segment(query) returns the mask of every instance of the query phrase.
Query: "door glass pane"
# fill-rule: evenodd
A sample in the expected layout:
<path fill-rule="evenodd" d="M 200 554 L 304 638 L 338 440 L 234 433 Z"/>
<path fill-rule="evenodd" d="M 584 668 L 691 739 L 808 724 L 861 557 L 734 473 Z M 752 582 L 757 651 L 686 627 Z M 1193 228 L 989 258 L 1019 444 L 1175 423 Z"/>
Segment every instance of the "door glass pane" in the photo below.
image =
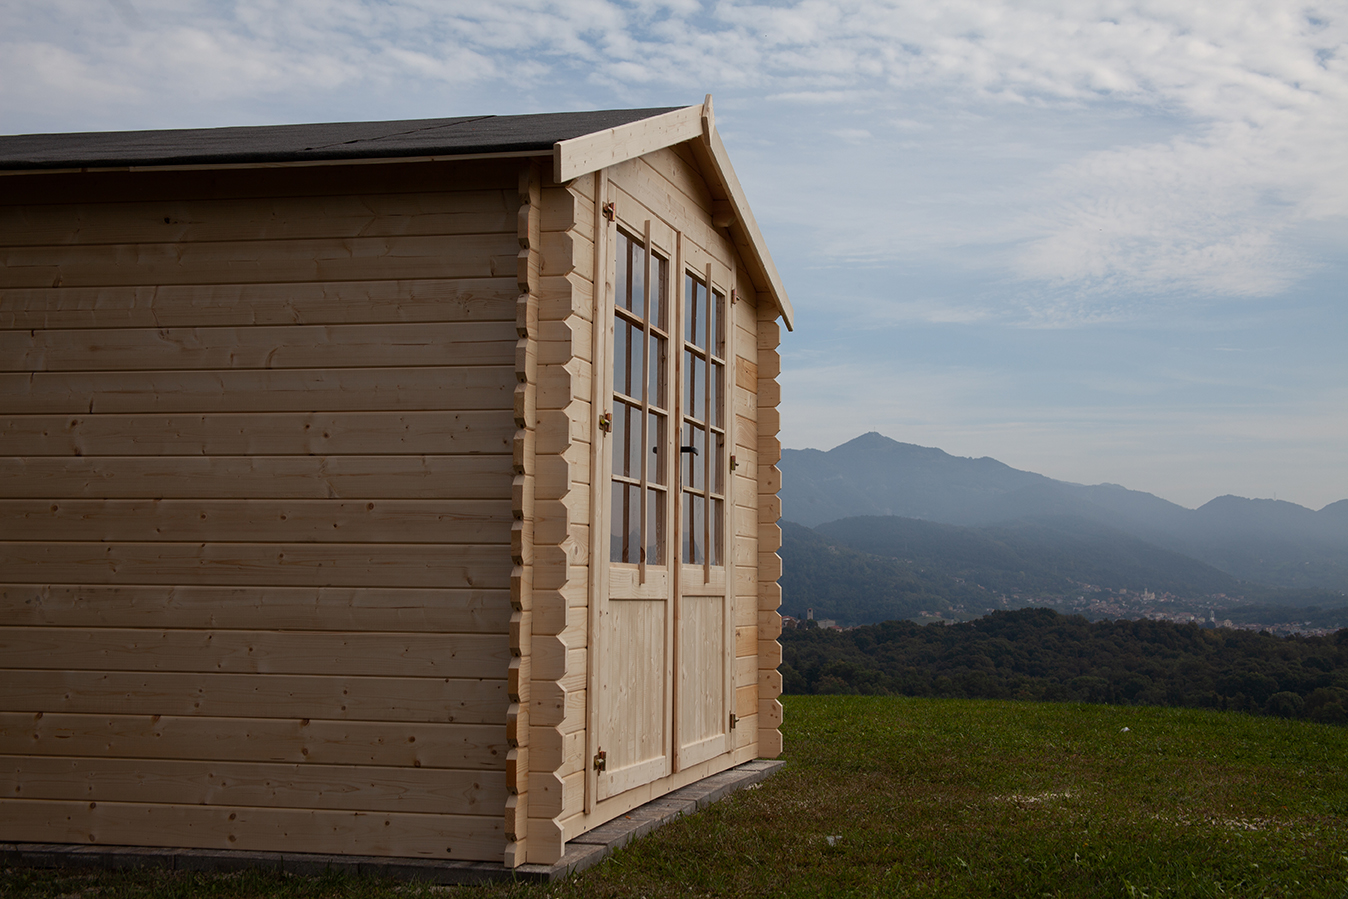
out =
<path fill-rule="evenodd" d="M 630 267 L 631 271 L 630 276 L 631 283 L 630 302 L 628 308 L 638 316 L 644 316 L 645 310 L 644 284 L 645 278 L 645 248 L 635 241 L 630 241 L 632 250 Z"/>
<path fill-rule="evenodd" d="M 712 312 L 709 323 L 713 339 L 711 343 L 715 355 L 724 358 L 725 354 L 725 296 L 718 291 L 713 291 Z"/>
<path fill-rule="evenodd" d="M 626 345 L 628 354 L 626 379 L 624 392 L 638 401 L 643 398 L 643 353 L 645 339 L 643 329 L 635 324 L 627 323 Z"/>
<path fill-rule="evenodd" d="M 628 329 L 626 321 L 620 317 L 616 317 L 614 324 L 613 384 L 613 391 L 620 393 L 627 394 L 628 360 L 628 351 L 627 347 Z"/>
<path fill-rule="evenodd" d="M 690 350 L 685 352 L 684 403 L 687 417 L 705 420 L 706 414 L 705 380 L 706 374 L 706 361 Z"/>
<path fill-rule="evenodd" d="M 617 236 L 616 246 L 615 301 L 617 306 L 630 310 L 631 287 L 629 274 L 630 270 L 631 240 L 620 231 Z"/>
<path fill-rule="evenodd" d="M 637 563 L 641 545 L 640 488 L 636 486 L 614 481 L 612 485 L 611 526 L 611 549 L 610 560 L 614 562 Z"/>
<path fill-rule="evenodd" d="M 666 484 L 665 466 L 666 456 L 666 416 L 655 412 L 650 412 L 647 436 L 647 441 L 650 445 L 650 466 L 648 476 L 649 482 L 660 485 Z"/>
<path fill-rule="evenodd" d="M 687 422 L 684 428 L 684 438 L 681 449 L 684 489 L 705 490 L 704 470 L 706 455 L 705 429 Z"/>
<path fill-rule="evenodd" d="M 668 339 L 652 333 L 650 346 L 649 395 L 651 405 L 661 408 L 668 408 L 666 380 L 666 374 L 668 354 Z"/>
<path fill-rule="evenodd" d="M 685 294 L 684 337 L 686 342 L 699 347 L 704 347 L 705 311 L 706 296 L 704 285 L 691 275 L 687 275 L 685 281 Z"/>
<path fill-rule="evenodd" d="M 683 548 L 683 563 L 688 564 L 704 564 L 706 560 L 703 553 L 705 522 L 705 499 L 699 495 L 684 493 Z"/>
<path fill-rule="evenodd" d="M 662 330 L 668 330 L 667 317 L 667 300 L 666 296 L 668 279 L 668 261 L 656 255 L 653 260 L 655 282 L 652 286 L 650 301 L 651 305 L 649 317 L 653 326 Z"/>
<path fill-rule="evenodd" d="M 628 408 L 625 403 L 615 400 L 612 415 L 611 435 L 613 458 L 613 474 L 620 476 L 630 476 L 630 434 Z"/>
<path fill-rule="evenodd" d="M 714 433 L 715 457 L 712 462 L 713 480 L 712 493 L 725 494 L 724 479 L 725 451 L 725 435 L 721 433 Z"/>
<path fill-rule="evenodd" d="M 665 561 L 665 510 L 666 492 L 648 488 L 647 493 L 646 562 L 651 565 L 663 565 Z"/>
<path fill-rule="evenodd" d="M 710 411 L 710 424 L 714 427 L 724 427 L 724 399 L 725 395 L 724 386 L 724 366 L 720 363 L 712 363 L 712 376 L 711 389 L 712 399 Z"/>
<path fill-rule="evenodd" d="M 710 565 L 719 566 L 725 564 L 722 555 L 723 540 L 724 500 L 714 499 L 711 502 L 711 536 L 709 544 Z"/>

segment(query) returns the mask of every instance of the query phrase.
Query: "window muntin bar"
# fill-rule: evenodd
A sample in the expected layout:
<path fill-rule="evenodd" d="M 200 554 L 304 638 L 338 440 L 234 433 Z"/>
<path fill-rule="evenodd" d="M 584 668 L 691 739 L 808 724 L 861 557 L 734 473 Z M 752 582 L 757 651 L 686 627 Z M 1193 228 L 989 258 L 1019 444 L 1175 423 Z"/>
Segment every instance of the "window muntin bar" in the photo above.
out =
<path fill-rule="evenodd" d="M 669 397 L 668 260 L 646 249 L 650 245 L 649 224 L 643 239 L 619 229 L 617 233 L 613 335 L 612 464 L 611 541 L 610 562 L 641 564 L 644 580 L 644 565 L 666 565 L 665 538 L 669 463 L 664 445 L 668 437 Z"/>
<path fill-rule="evenodd" d="M 712 271 L 709 265 L 705 277 L 686 271 L 684 281 L 684 351 L 682 363 L 681 485 L 684 507 L 680 517 L 682 562 L 707 568 L 724 565 L 725 524 L 726 365 L 725 361 L 726 305 L 724 293 L 712 286 Z"/>

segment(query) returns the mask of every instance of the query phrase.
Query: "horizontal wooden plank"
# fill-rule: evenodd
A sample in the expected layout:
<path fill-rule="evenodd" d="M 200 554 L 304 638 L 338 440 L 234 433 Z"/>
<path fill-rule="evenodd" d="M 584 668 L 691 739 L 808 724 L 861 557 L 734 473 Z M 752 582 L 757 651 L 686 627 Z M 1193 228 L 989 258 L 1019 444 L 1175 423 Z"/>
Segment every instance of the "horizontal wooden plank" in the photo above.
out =
<path fill-rule="evenodd" d="M 177 716 L 0 712 L 0 754 L 8 756 L 74 756 L 116 759 L 222 761 L 357 766 L 393 766 L 503 773 L 507 748 L 504 725 L 342 721 L 296 718 L 230 718 Z"/>
<path fill-rule="evenodd" d="M 508 702 L 504 679 L 469 678 L 378 677 L 63 671 L 9 669 L 0 678 L 0 709 L 27 712 L 181 716 L 334 719 L 344 721 L 387 721 L 502 725 L 502 735 Z"/>
<path fill-rule="evenodd" d="M 0 585 L 0 626 L 201 628 L 234 629 L 440 632 L 457 633 L 507 633 L 511 610 L 508 590 L 498 589 L 217 587 L 131 585 L 124 587 L 93 585 Z"/>
<path fill-rule="evenodd" d="M 66 541 L 261 542 L 499 544 L 508 545 L 513 517 L 509 500 L 381 500 L 375 501 L 291 500 L 0 500 L 0 541 Z"/>
<path fill-rule="evenodd" d="M 415 455 L 411 456 L 211 457 L 198 456 L 41 458 L 0 457 L 0 496 L 15 498 L 93 497 L 102 498 L 329 498 L 392 499 L 434 497 L 464 499 L 509 497 L 513 469 L 510 455 L 473 456 Z"/>
<path fill-rule="evenodd" d="M 331 544 L 80 542 L 61 543 L 0 541 L 0 575 L 13 583 L 116 584 L 195 584 L 205 586 L 292 586 L 508 588 L 510 565 L 508 545 L 366 544 L 335 543 Z"/>
<path fill-rule="evenodd" d="M 503 677 L 511 657 L 506 635 L 469 635 L 390 633 L 356 634 L 351 633 L 168 629 L 0 627 L 0 666 L 32 670 L 171 671 L 202 673 L 316 674 L 456 678 Z"/>
<path fill-rule="evenodd" d="M 337 325 L 277 325 L 234 327 L 80 329 L 0 331 L 0 371 L 128 371 L 226 369 L 258 369 L 513 365 L 517 333 L 512 322 L 456 322 Z"/>
<path fill-rule="evenodd" d="M 463 321 L 514 321 L 518 285 L 513 271 L 499 277 L 474 279 L 386 280 L 285 284 L 277 283 L 85 288 L 71 287 L 0 290 L 0 328 L 138 328 Z"/>
<path fill-rule="evenodd" d="M 50 757 L 9 757 L 0 769 L 0 794 L 32 800 L 82 800 L 88 802 L 157 802 L 188 805 L 336 809 L 466 815 L 503 813 L 506 792 L 504 772 L 441 770 L 419 767 L 387 767 L 212 761 L 109 759 L 100 755 L 94 758 Z"/>
<path fill-rule="evenodd" d="M 334 238 L 276 241 L 224 241 L 204 243 L 155 243 L 79 246 L 0 247 L 0 287 L 10 288 L 300 282 L 375 279 L 483 278 L 499 276 L 514 270 L 518 248 L 515 233 L 427 236 Z"/>
<path fill-rule="evenodd" d="M 105 802 L 29 800 L 0 798 L 0 840 L 117 845 L 169 846 L 240 850 L 309 852 L 460 859 L 502 860 L 504 851 L 503 814 L 465 816 L 324 810 L 262 809 L 233 806 L 195 806 Z"/>
<path fill-rule="evenodd" d="M 510 453 L 516 427 L 510 409 L 503 410 L 415 412 L 246 413 L 141 415 L 14 415 L 0 418 L 0 456 L 224 455 L 373 455 Z"/>
<path fill-rule="evenodd" d="M 392 163 L 235 169 L 53 173 L 7 176 L 6 201 L 16 204 L 80 204 L 115 202 L 176 202 L 186 200 L 326 196 L 340 194 L 422 193 L 428 190 L 455 191 L 494 189 L 517 191 L 519 159 L 497 159 L 428 161 Z"/>
<path fill-rule="evenodd" d="M 68 372 L 0 373 L 0 414 L 284 412 L 474 410 L 511 408 L 515 379 L 513 364 L 470 367 L 124 372 Z"/>
<path fill-rule="evenodd" d="M 423 235 L 444 235 L 516 231 L 517 197 L 513 191 L 499 190 L 427 191 L 417 193 L 171 200 L 140 202 L 83 203 L 0 206 L 0 244 L 15 246 L 111 244 Z"/>

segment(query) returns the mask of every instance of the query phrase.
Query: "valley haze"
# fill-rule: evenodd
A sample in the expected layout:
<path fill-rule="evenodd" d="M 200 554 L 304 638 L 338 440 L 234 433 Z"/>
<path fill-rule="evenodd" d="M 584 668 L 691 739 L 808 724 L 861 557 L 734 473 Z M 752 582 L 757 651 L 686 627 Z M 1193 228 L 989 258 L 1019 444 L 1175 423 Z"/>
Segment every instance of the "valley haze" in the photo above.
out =
<path fill-rule="evenodd" d="M 1013 468 L 991 458 L 955 457 L 939 449 L 905 444 L 872 431 L 830 450 L 784 450 L 782 460 L 784 613 L 795 615 L 806 600 L 847 624 L 892 617 L 957 617 L 1038 603 L 1095 617 L 1153 617 L 1251 625 L 1266 623 L 1279 629 L 1313 631 L 1348 624 L 1348 499 L 1313 510 L 1286 501 L 1220 496 L 1194 510 L 1114 484 L 1081 485 Z"/>

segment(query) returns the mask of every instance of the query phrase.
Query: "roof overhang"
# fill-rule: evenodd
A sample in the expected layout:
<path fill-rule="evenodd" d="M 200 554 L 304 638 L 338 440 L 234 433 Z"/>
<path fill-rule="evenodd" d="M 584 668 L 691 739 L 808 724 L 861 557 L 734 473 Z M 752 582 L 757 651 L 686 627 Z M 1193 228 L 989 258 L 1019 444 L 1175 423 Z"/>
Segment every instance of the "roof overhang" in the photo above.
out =
<path fill-rule="evenodd" d="M 555 180 L 560 184 L 660 149 L 686 143 L 693 149 L 713 197 L 712 223 L 728 230 L 757 288 L 777 307 L 787 328 L 793 329 L 793 309 L 716 128 L 710 94 L 703 104 L 674 109 L 618 110 L 514 116 L 481 116 L 426 120 L 46 135 L 0 136 L 0 175 L 221 169 L 415 162 L 552 155 Z"/>
<path fill-rule="evenodd" d="M 709 93 L 703 104 L 686 107 L 604 130 L 557 142 L 553 148 L 554 178 L 561 183 L 657 150 L 683 143 L 690 143 L 703 168 L 717 208 L 713 210 L 714 225 L 727 228 L 761 291 L 766 292 L 778 309 L 788 330 L 793 330 L 794 313 L 783 284 L 715 126 L 712 98 Z"/>

